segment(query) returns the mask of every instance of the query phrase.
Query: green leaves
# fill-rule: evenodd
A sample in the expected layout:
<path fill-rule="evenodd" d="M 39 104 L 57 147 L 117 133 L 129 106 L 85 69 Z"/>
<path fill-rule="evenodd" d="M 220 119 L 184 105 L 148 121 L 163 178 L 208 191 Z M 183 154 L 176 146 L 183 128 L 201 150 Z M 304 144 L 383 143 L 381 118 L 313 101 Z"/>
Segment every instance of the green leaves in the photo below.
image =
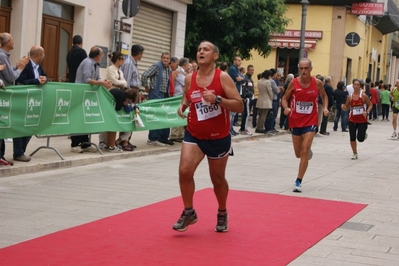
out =
<path fill-rule="evenodd" d="M 249 59 L 251 56 L 250 52 L 253 49 L 257 50 L 261 55 L 266 56 L 271 52 L 271 48 L 268 44 L 271 32 L 283 33 L 290 20 L 284 17 L 286 9 L 283 0 L 221 0 L 217 1 L 207 0 L 194 0 L 192 5 L 188 5 L 186 32 L 185 56 L 191 58 L 195 58 L 198 44 L 203 40 L 209 40 L 219 47 L 221 54 L 221 58 L 230 58 L 238 54 L 244 59 Z"/>

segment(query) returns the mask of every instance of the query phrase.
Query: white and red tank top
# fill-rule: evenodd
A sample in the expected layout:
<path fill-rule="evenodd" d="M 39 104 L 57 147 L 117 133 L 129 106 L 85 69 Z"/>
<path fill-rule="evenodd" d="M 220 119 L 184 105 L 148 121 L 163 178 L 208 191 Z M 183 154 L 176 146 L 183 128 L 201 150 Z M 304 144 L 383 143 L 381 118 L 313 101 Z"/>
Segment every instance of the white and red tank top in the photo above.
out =
<path fill-rule="evenodd" d="M 300 128 L 310 126 L 318 126 L 318 96 L 319 92 L 316 83 L 316 79 L 312 76 L 309 87 L 305 88 L 301 88 L 298 78 L 293 79 L 293 91 L 291 95 L 290 107 L 291 111 L 289 118 L 289 124 L 290 128 Z"/>
<path fill-rule="evenodd" d="M 350 106 L 349 121 L 353 122 L 354 123 L 365 123 L 367 122 L 367 118 L 364 115 L 365 109 L 366 111 L 365 103 L 363 99 L 363 95 L 361 91 L 358 98 L 359 99 L 354 100 L 352 96 L 353 96 L 353 93 L 350 97 Z"/>
<path fill-rule="evenodd" d="M 198 86 L 196 82 L 197 72 L 193 72 L 191 80 L 191 84 L 189 89 L 185 96 L 190 103 L 186 130 L 193 136 L 199 139 L 220 139 L 230 135 L 230 125 L 229 112 L 217 104 L 203 102 L 202 94 L 205 88 Z M 212 91 L 215 95 L 219 95 L 225 98 L 226 97 L 220 80 L 220 75 L 222 71 L 219 69 L 215 69 L 215 73 L 212 81 L 210 85 L 206 87 L 208 91 Z"/>

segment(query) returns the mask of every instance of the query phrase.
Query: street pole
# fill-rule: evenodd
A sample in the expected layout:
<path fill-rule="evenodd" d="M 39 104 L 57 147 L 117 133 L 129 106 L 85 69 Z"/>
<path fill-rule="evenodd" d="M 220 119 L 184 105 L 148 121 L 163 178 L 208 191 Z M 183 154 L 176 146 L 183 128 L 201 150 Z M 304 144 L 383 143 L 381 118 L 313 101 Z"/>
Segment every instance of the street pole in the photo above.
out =
<path fill-rule="evenodd" d="M 299 56 L 299 60 L 303 58 L 304 58 L 305 40 L 305 31 L 306 25 L 307 7 L 310 1 L 306 0 L 303 0 L 300 2 L 302 6 L 302 14 L 301 27 L 300 46 Z"/>

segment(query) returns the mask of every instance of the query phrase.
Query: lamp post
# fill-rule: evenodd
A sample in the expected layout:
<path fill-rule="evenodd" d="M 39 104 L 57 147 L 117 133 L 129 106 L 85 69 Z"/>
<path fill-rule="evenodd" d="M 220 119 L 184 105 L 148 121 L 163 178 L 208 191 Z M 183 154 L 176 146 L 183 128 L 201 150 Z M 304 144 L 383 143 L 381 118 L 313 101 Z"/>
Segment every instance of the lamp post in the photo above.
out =
<path fill-rule="evenodd" d="M 306 18 L 307 14 L 307 7 L 309 3 L 309 1 L 307 0 L 303 0 L 299 3 L 302 5 L 302 13 L 301 28 L 300 45 L 299 56 L 299 60 L 303 58 L 304 58 L 305 39 Z"/>

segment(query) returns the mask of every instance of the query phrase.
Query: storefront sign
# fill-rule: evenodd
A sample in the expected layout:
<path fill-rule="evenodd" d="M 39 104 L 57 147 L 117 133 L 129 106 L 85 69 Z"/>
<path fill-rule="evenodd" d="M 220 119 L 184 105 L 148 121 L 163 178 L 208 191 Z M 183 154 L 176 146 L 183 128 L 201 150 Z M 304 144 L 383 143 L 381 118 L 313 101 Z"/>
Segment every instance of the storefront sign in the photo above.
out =
<path fill-rule="evenodd" d="M 281 48 L 296 49 L 300 49 L 300 41 L 298 40 L 285 38 L 283 39 L 273 39 L 269 41 L 269 45 L 273 47 L 274 48 Z M 316 45 L 316 40 L 305 40 L 304 44 L 304 48 L 312 50 L 315 49 Z"/>
<path fill-rule="evenodd" d="M 352 3 L 351 8 L 351 14 L 358 15 L 368 15 L 383 16 L 384 14 L 384 3 L 375 3 L 362 2 L 358 3 Z"/>
<path fill-rule="evenodd" d="M 301 36 L 301 31 L 299 30 L 286 30 L 285 32 L 281 34 L 275 33 L 271 34 L 271 36 L 278 37 L 296 38 L 300 38 Z M 322 39 L 323 35 L 323 31 L 305 31 L 305 38 L 320 39 Z"/>
<path fill-rule="evenodd" d="M 125 23 L 121 21 L 115 20 L 114 21 L 114 30 L 123 32 L 128 33 L 130 34 L 131 32 L 131 24 Z"/>

